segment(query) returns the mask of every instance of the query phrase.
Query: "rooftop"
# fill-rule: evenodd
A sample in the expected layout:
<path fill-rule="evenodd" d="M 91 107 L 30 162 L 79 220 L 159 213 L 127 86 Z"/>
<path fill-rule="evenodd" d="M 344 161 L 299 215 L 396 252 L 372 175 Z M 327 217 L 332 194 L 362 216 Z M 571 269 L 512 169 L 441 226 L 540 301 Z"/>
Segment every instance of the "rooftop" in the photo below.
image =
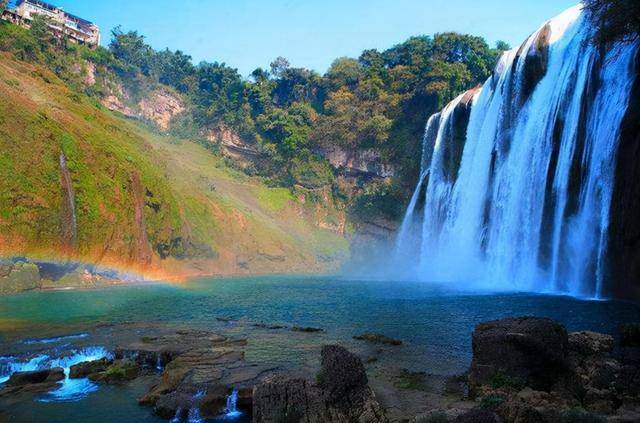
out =
<path fill-rule="evenodd" d="M 17 0 L 14 7 L 17 7 L 24 3 L 32 4 L 51 11 L 54 12 L 58 10 L 64 10 L 56 6 L 46 2 L 38 0 Z M 77 16 L 64 11 L 66 17 L 80 24 L 89 25 L 94 25 L 93 22 L 84 19 Z"/>

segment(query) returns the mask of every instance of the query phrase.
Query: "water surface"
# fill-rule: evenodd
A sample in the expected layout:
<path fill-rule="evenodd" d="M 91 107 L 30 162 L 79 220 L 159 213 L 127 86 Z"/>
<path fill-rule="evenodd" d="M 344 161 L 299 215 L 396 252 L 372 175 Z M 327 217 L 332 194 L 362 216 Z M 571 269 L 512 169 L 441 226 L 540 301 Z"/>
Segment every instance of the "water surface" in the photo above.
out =
<path fill-rule="evenodd" d="M 40 337 L 82 334 L 82 328 L 100 323 L 145 322 L 151 321 L 235 332 L 250 339 L 247 355 L 249 359 L 279 362 L 291 367 L 317 365 L 317 349 L 322 343 L 338 342 L 351 346 L 358 344 L 351 337 L 364 332 L 377 332 L 403 341 L 404 345 L 394 351 L 392 365 L 441 374 L 465 372 L 471 360 L 471 331 L 479 322 L 510 316 L 534 315 L 553 318 L 561 322 L 570 330 L 593 330 L 616 335 L 619 324 L 640 320 L 640 306 L 634 303 L 610 301 L 586 301 L 570 297 L 520 293 L 469 292 L 418 282 L 359 281 L 319 277 L 269 276 L 225 279 L 197 279 L 180 286 L 159 284 L 149 285 L 122 286 L 99 290 L 33 292 L 0 298 L 0 351 L 19 352 L 22 347 L 37 345 L 47 349 L 47 342 L 33 342 Z M 137 407 L 134 400 L 146 387 L 103 387 L 75 403 L 45 403 L 28 400 L 12 405 L 12 421 L 32 421 L 36 412 L 52 421 L 85 421 L 88 415 L 94 421 L 110 421 L 103 411 L 114 407 L 141 421 L 155 421 L 148 409 Z M 220 317 L 242 322 L 261 322 L 324 328 L 325 333 L 292 335 L 288 330 L 272 331 L 254 329 L 246 334 L 248 326 L 220 321 Z M 73 336 L 56 342 L 74 342 Z M 72 418 L 66 413 L 74 409 Z M 84 343 L 92 340 L 80 337 Z"/>

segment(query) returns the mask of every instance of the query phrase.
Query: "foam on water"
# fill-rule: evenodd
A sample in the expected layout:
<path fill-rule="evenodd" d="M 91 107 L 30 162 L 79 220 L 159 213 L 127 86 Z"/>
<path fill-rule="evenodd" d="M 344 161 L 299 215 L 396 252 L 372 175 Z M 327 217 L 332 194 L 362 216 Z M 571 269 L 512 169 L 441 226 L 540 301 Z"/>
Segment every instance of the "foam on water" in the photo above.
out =
<path fill-rule="evenodd" d="M 455 140 L 451 139 L 454 110 L 461 100 L 460 96 L 428 121 L 423 142 L 423 158 L 420 178 L 396 241 L 396 268 L 409 269 L 400 277 L 452 283 L 474 281 L 477 287 L 571 294 L 577 296 L 599 298 L 603 296 L 607 253 L 607 236 L 620 125 L 629 101 L 630 88 L 635 76 L 633 65 L 639 44 L 616 44 L 604 52 L 591 43 L 595 29 L 579 5 L 546 23 L 519 48 L 505 53 L 492 76 L 474 96 L 459 166 L 453 176 L 446 151 Z M 525 92 L 528 58 L 534 54 L 543 31 L 549 31 L 549 47 L 546 71 L 531 93 Z"/>
<path fill-rule="evenodd" d="M 65 378 L 60 383 L 59 388 L 53 390 L 39 397 L 37 401 L 46 402 L 76 401 L 85 397 L 90 393 L 97 390 L 98 386 L 86 378 L 76 379 L 70 379 L 69 376 L 71 366 L 84 362 L 92 361 L 107 357 L 112 359 L 112 354 L 102 347 L 88 347 L 81 349 L 72 351 L 68 354 L 61 357 L 57 357 L 53 358 L 46 354 L 41 354 L 27 360 L 21 360 L 14 357 L 0 357 L 0 384 L 6 382 L 14 372 L 21 372 L 48 369 L 60 367 L 64 370 Z"/>

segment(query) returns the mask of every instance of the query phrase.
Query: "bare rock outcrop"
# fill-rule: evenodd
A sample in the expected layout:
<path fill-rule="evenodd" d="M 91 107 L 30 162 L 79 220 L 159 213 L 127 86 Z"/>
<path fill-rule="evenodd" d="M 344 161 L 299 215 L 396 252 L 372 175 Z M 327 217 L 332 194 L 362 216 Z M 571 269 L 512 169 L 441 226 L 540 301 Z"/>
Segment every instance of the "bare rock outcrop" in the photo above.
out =
<path fill-rule="evenodd" d="M 139 103 L 140 113 L 143 118 L 154 122 L 160 129 L 165 130 L 169 129 L 171 119 L 184 111 L 184 106 L 177 96 L 161 89 L 152 92 L 149 96 L 142 99 Z"/>
<path fill-rule="evenodd" d="M 524 317 L 503 319 L 478 325 L 473 335 L 473 359 L 469 377 L 470 387 L 480 403 L 494 411 L 506 422 L 539 422 L 543 423 L 581 421 L 638 421 L 640 417 L 640 363 L 633 360 L 634 354 L 623 354 L 625 346 L 615 348 L 613 336 L 587 331 L 567 333 L 561 325 L 549 319 Z"/>
<path fill-rule="evenodd" d="M 253 397 L 253 419 L 257 422 L 268 422 L 291 421 L 310 423 L 321 422 L 348 422 L 375 423 L 388 421 L 384 411 L 368 384 L 367 376 L 361 360 L 341 346 L 332 345 L 323 347 L 321 354 L 321 367 L 315 384 L 304 379 L 275 376 L 255 387 Z"/>
<path fill-rule="evenodd" d="M 503 319 L 479 324 L 475 329 L 472 336 L 473 357 L 470 375 L 470 383 L 472 388 L 488 384 L 497 378 L 505 377 L 518 380 L 525 385 L 538 389 L 548 389 L 556 382 L 558 377 L 565 371 L 569 342 L 566 330 L 559 324 L 550 319 L 531 317 L 520 317 Z"/>

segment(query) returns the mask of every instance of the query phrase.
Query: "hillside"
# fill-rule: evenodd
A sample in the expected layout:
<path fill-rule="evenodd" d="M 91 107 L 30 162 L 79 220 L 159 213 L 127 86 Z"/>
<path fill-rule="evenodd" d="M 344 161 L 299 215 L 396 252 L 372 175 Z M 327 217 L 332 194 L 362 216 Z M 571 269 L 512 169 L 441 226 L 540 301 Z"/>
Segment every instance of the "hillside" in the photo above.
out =
<path fill-rule="evenodd" d="M 0 254 L 40 260 L 75 260 L 140 272 L 149 277 L 180 278 L 188 275 L 326 271 L 339 265 L 348 253 L 348 244 L 343 235 L 345 217 L 335 207 L 330 190 L 268 188 L 260 178 L 247 176 L 226 166 L 223 159 L 194 142 L 160 134 L 107 110 L 95 100 L 69 88 L 64 82 L 44 67 L 17 60 L 7 53 L 1 53 L 0 61 Z"/>

